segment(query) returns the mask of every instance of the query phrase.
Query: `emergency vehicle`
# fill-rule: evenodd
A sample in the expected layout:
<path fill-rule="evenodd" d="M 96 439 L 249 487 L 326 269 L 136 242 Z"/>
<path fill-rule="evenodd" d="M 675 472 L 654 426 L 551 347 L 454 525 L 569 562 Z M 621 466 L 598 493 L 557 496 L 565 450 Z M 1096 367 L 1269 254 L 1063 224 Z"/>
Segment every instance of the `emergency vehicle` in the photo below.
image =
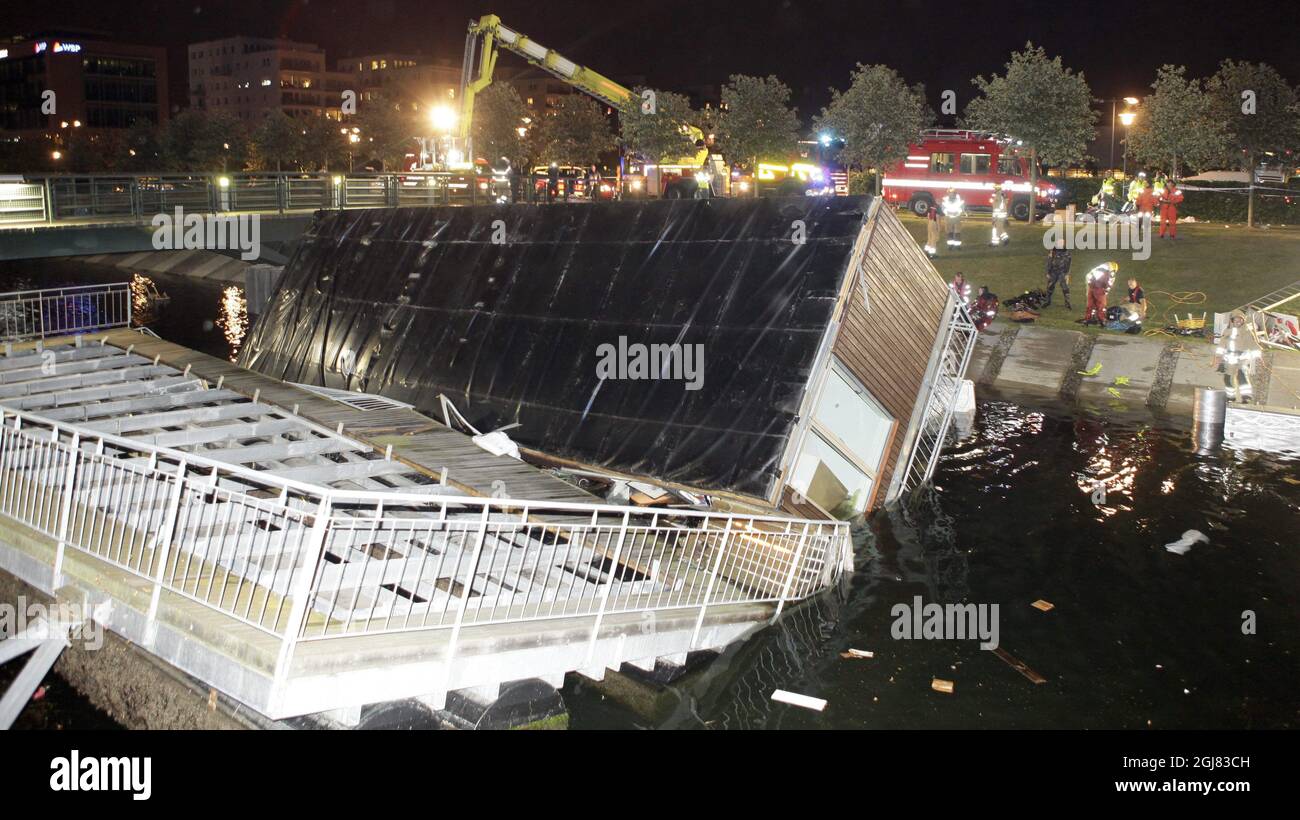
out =
<path fill-rule="evenodd" d="M 1000 182 L 1010 203 L 1010 217 L 1025 222 L 1030 218 L 1030 169 L 1028 157 L 1016 155 L 1016 141 L 987 133 L 958 129 L 933 129 L 924 132 L 921 143 L 909 146 L 906 159 L 884 169 L 881 191 L 887 202 L 907 207 L 919 216 L 924 216 L 953 188 L 963 199 L 968 211 L 990 211 L 995 186 Z M 1042 213 L 1053 210 L 1061 192 L 1039 178 L 1035 211 Z"/>

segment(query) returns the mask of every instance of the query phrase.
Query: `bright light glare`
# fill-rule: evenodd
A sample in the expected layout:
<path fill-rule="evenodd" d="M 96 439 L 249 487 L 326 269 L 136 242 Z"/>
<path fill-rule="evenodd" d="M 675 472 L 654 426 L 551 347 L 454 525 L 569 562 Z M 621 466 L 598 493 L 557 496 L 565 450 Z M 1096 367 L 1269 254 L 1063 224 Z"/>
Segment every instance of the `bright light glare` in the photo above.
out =
<path fill-rule="evenodd" d="M 453 109 L 447 106 L 437 106 L 430 110 L 430 119 L 432 124 L 435 129 L 441 132 L 450 132 L 457 122 L 457 114 Z"/>

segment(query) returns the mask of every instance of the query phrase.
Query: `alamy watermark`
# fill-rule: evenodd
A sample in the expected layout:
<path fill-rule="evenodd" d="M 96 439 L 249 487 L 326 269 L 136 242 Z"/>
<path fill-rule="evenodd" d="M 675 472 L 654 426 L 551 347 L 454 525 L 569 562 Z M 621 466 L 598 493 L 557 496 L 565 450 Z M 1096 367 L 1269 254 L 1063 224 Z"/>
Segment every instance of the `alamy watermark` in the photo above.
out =
<path fill-rule="evenodd" d="M 0 603 L 0 635 L 11 637 L 21 634 L 30 639 L 41 640 L 68 637 L 81 642 L 82 648 L 92 651 L 100 649 L 103 645 L 103 628 L 100 621 L 107 615 L 102 611 L 88 610 L 80 604 L 61 602 L 47 605 L 37 601 L 30 601 L 24 596 L 20 596 L 15 604 L 6 602 Z"/>
<path fill-rule="evenodd" d="M 1071 222 L 1053 221 L 1043 235 L 1043 247 L 1048 250 L 1058 246 L 1072 250 L 1132 250 L 1132 260 L 1144 261 L 1150 258 L 1152 246 L 1152 219 L 1145 215 L 1130 219 L 1113 219 L 1099 222 L 1092 214 L 1078 214 Z"/>
<path fill-rule="evenodd" d="M 897 640 L 959 640 L 980 639 L 980 649 L 995 650 L 999 644 L 999 604 L 924 604 L 920 595 L 914 597 L 912 604 L 898 603 L 891 608 L 891 614 L 895 619 L 891 628 L 891 636 Z"/>
<path fill-rule="evenodd" d="M 49 765 L 52 772 L 49 783 L 51 791 L 118 791 L 131 793 L 134 801 L 143 801 L 151 798 L 151 757 L 106 757 L 82 756 L 78 749 L 72 749 L 67 756 L 55 756 Z"/>
<path fill-rule="evenodd" d="M 260 257 L 260 214 L 246 214 L 185 213 L 183 208 L 177 206 L 173 214 L 160 213 L 151 218 L 151 226 L 155 229 L 152 236 L 152 244 L 155 250 L 239 250 L 241 259 L 248 261 Z"/>
<path fill-rule="evenodd" d="M 698 391 L 703 386 L 703 344 L 659 343 L 651 344 L 633 343 L 629 344 L 626 336 L 619 336 L 617 344 L 603 343 L 596 348 L 597 357 L 596 376 L 602 380 L 669 380 L 686 381 L 685 390 Z"/>

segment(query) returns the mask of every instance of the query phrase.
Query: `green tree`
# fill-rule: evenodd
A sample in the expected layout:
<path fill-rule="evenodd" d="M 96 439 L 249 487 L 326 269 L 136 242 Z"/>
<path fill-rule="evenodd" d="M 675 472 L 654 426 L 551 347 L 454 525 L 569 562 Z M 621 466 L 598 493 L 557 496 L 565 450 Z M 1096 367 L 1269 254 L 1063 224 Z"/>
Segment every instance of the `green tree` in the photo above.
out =
<path fill-rule="evenodd" d="M 741 161 L 753 168 L 761 157 L 780 157 L 790 154 L 797 146 L 800 124 L 796 110 L 790 106 L 791 90 L 774 75 L 763 78 L 737 74 L 731 76 L 721 92 L 722 108 L 717 116 L 716 133 L 724 153 L 734 161 Z"/>
<path fill-rule="evenodd" d="M 523 167 L 527 157 L 526 138 L 519 133 L 519 129 L 524 127 L 523 120 L 529 116 L 528 109 L 513 86 L 506 83 L 497 83 L 490 86 L 477 96 L 474 105 L 471 133 L 474 150 L 478 156 L 494 162 L 500 157 L 506 157 L 514 167 Z"/>
<path fill-rule="evenodd" d="M 241 123 L 231 116 L 190 110 L 182 113 L 169 121 L 162 140 L 162 151 L 164 163 L 170 171 L 238 171 L 243 169 L 247 158 L 247 136 Z"/>
<path fill-rule="evenodd" d="M 137 120 L 125 134 L 126 157 L 122 166 L 123 170 L 136 171 L 157 171 L 163 168 L 161 136 L 163 129 L 147 120 Z"/>
<path fill-rule="evenodd" d="M 250 157 L 253 168 L 260 170 L 269 170 L 282 171 L 284 166 L 294 164 L 301 155 L 302 141 L 301 129 L 298 123 L 281 111 L 277 110 L 268 113 L 250 135 Z"/>
<path fill-rule="evenodd" d="M 562 96 L 554 110 L 547 113 L 540 124 L 538 138 L 541 159 L 566 165 L 587 166 L 596 163 L 600 154 L 613 148 L 616 144 L 602 106 L 589 97 L 575 93 Z"/>
<path fill-rule="evenodd" d="M 340 132 L 341 125 L 336 121 L 323 117 L 308 117 L 300 120 L 300 132 L 301 148 L 300 165 L 304 171 L 329 171 L 331 167 L 338 168 L 347 158 L 347 140 Z"/>
<path fill-rule="evenodd" d="M 1048 59 L 1045 50 L 1030 43 L 1020 52 L 1014 52 L 1006 66 L 1006 74 L 985 79 L 982 75 L 971 80 L 981 93 L 967 105 L 965 120 L 970 127 L 1010 136 L 1020 140 L 1029 153 L 1031 172 L 1031 190 L 1037 190 L 1039 162 L 1053 166 L 1066 166 L 1085 160 L 1087 144 L 1094 138 L 1097 115 L 1091 107 L 1091 92 L 1083 74 L 1065 67 L 1059 57 Z"/>
<path fill-rule="evenodd" d="M 1165 65 L 1158 70 L 1152 93 L 1143 100 L 1126 140 L 1127 147 L 1140 163 L 1168 172 L 1177 179 L 1183 167 L 1202 168 L 1221 159 L 1226 148 L 1224 124 L 1211 115 L 1210 100 L 1199 79 L 1188 79 L 1182 66 Z"/>
<path fill-rule="evenodd" d="M 622 140 L 627 150 L 640 155 L 646 162 L 658 162 L 662 160 L 677 160 L 683 157 L 693 157 L 699 150 L 697 144 L 698 130 L 694 124 L 697 115 L 692 111 L 688 98 L 680 94 L 641 87 L 637 87 L 628 110 L 620 112 Z M 648 101 L 644 95 L 648 91 L 654 96 Z"/>
<path fill-rule="evenodd" d="M 1254 226 L 1254 170 L 1268 151 L 1277 154 L 1300 147 L 1300 113 L 1296 92 L 1274 68 L 1264 63 L 1254 64 L 1243 61 L 1224 60 L 1207 84 L 1212 117 L 1223 124 L 1227 133 L 1228 156 L 1232 165 L 1250 173 L 1250 188 L 1247 211 L 1247 224 Z"/>
<path fill-rule="evenodd" d="M 400 167 L 405 154 L 413 149 L 413 142 L 420 130 L 412 112 L 402 109 L 396 102 L 377 97 L 365 102 L 359 109 L 357 117 L 347 125 L 360 128 L 359 141 L 353 144 L 354 161 L 357 166 L 373 160 L 378 160 L 386 170 Z"/>
<path fill-rule="evenodd" d="M 919 84 L 909 87 L 895 70 L 883 65 L 864 65 L 859 63 L 851 74 L 849 88 L 844 91 L 832 88 L 832 100 L 815 120 L 817 131 L 828 131 L 845 141 L 840 156 L 846 164 L 855 165 L 862 170 L 875 169 L 875 191 L 881 193 L 882 168 L 904 158 L 910 145 L 918 141 L 923 130 L 934 121 L 933 113 L 925 102 L 924 87 Z"/>

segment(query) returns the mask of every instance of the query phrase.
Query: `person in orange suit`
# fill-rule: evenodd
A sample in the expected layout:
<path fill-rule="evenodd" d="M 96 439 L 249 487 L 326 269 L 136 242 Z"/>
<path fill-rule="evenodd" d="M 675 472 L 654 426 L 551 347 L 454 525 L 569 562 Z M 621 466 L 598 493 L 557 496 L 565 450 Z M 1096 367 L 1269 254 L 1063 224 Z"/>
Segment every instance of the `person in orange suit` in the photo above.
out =
<path fill-rule="evenodd" d="M 1139 218 L 1148 226 L 1152 224 L 1154 216 L 1154 210 L 1157 203 L 1157 197 L 1151 186 L 1145 186 L 1137 197 L 1137 206 Z"/>
<path fill-rule="evenodd" d="M 1178 214 L 1178 206 L 1183 200 L 1184 196 L 1182 191 L 1171 179 L 1166 185 L 1159 199 L 1160 207 L 1161 224 L 1159 236 L 1164 239 L 1167 229 L 1170 239 L 1176 239 L 1176 229 Z"/>

